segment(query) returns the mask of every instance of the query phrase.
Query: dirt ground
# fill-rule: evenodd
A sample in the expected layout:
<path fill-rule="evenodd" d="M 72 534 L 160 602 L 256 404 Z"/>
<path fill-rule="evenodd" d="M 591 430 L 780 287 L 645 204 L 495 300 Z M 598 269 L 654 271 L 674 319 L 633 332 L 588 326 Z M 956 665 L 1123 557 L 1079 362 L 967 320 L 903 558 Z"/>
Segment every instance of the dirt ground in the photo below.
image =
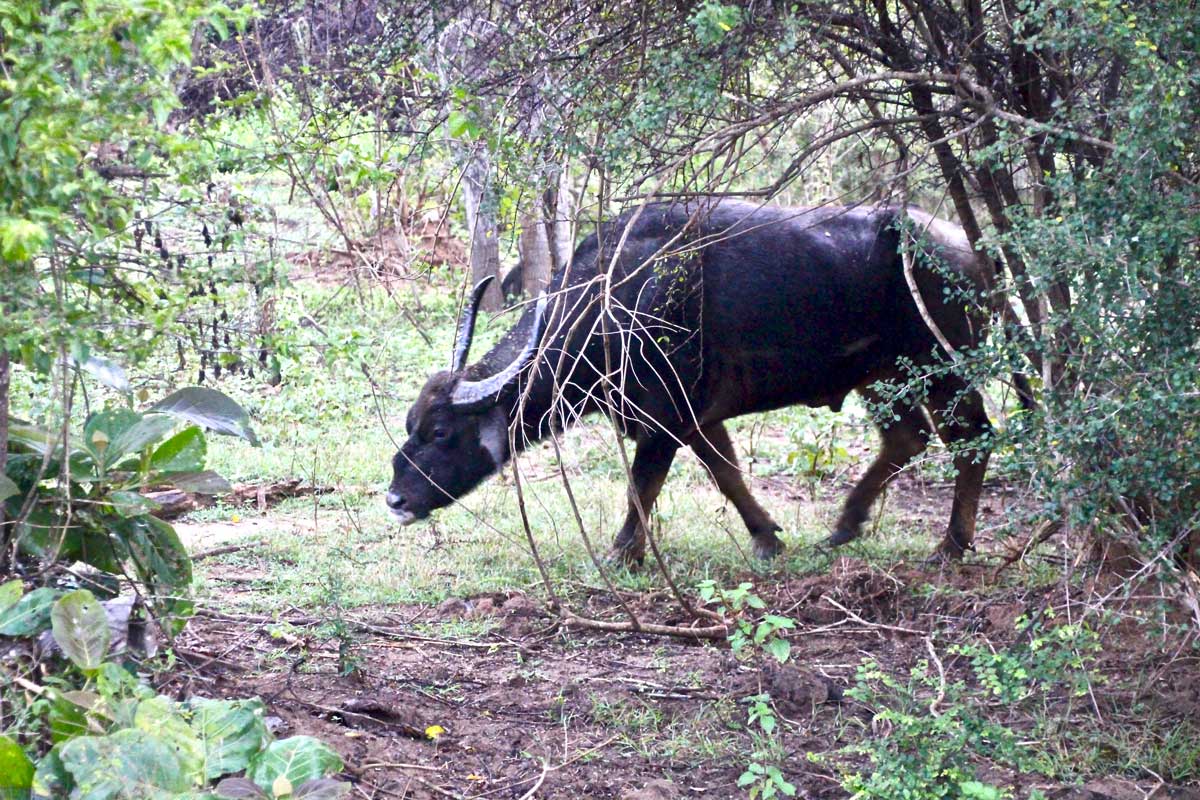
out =
<path fill-rule="evenodd" d="M 1047 606 L 1066 607 L 1060 588 L 998 590 L 993 574 L 998 559 L 946 570 L 922 564 L 900 564 L 885 570 L 842 556 L 828 573 L 757 585 L 772 610 L 795 618 L 787 666 L 743 662 L 723 643 L 566 628 L 538 600 L 518 592 L 449 599 L 440 605 L 361 608 L 341 620 L 311 618 L 299 609 L 276 619 L 204 611 L 175 644 L 184 666 L 173 688 L 181 694 L 262 696 L 279 735 L 313 734 L 339 749 L 358 798 L 621 798 L 625 800 L 745 797 L 736 784 L 754 744 L 745 729 L 747 697 L 768 691 L 781 712 L 785 773 L 802 798 L 845 798 L 837 767 L 865 769 L 869 765 L 846 755 L 822 762 L 807 754 L 830 754 L 867 736 L 887 735 L 873 721 L 873 710 L 844 697 L 863 658 L 874 657 L 890 674 L 901 675 L 928 653 L 927 640 L 941 650 L 947 680 L 968 679 L 968 666 L 949 652 L 949 643 L 981 635 L 998 648 L 1015 640 L 1018 615 Z M 1137 710 L 1156 720 L 1200 719 L 1200 665 L 1145 641 L 1141 629 L 1129 626 L 1101 652 L 1098 669 L 1108 680 L 1096 686 L 1086 713 L 1112 717 Z M 1100 776 L 1086 787 L 1064 787 L 980 765 L 982 777 L 1023 797 L 1036 787 L 1051 797 L 1084 800 L 1166 797 L 1198 799 L 1200 790 Z M 640 619 L 663 624 L 688 624 L 668 592 L 622 595 Z M 915 512 L 939 520 L 950 489 L 926 486 L 911 498 Z M 572 610 L 596 619 L 622 619 L 617 600 L 597 591 Z M 244 556 L 237 568 L 209 565 L 210 581 L 239 592 L 247 569 Z M 1081 611 L 1087 597 L 1071 598 Z"/>

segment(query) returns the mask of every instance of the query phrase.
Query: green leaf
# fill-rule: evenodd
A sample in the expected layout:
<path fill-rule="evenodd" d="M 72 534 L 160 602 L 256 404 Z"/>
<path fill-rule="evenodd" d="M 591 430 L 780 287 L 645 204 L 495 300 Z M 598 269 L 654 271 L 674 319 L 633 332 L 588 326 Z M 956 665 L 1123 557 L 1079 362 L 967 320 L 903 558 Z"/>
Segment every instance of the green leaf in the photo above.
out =
<path fill-rule="evenodd" d="M 159 440 L 175 426 L 174 420 L 160 415 L 143 415 L 127 409 L 106 409 L 90 416 L 84 427 L 83 445 L 103 469 L 108 469 L 117 464 L 128 455 L 139 452 Z"/>
<path fill-rule="evenodd" d="M 18 544 L 21 550 L 44 561 L 71 560 L 77 557 L 81 548 L 83 530 L 77 525 L 70 525 L 70 520 L 48 503 L 37 503 L 18 528 Z"/>
<path fill-rule="evenodd" d="M 169 477 L 172 484 L 181 490 L 203 494 L 220 494 L 230 491 L 231 487 L 228 481 L 214 471 L 208 470 L 199 472 L 183 472 L 170 474 Z"/>
<path fill-rule="evenodd" d="M 32 791 L 33 797 L 38 799 L 63 798 L 68 796 L 74 785 L 74 781 L 62 762 L 60 755 L 62 744 L 56 744 L 39 762 L 32 781 Z"/>
<path fill-rule="evenodd" d="M 298 800 L 302 798 L 306 800 L 337 800 L 350 792 L 351 784 L 329 778 L 322 778 L 307 781 L 296 788 L 292 796 Z"/>
<path fill-rule="evenodd" d="M 960 783 L 959 788 L 962 797 L 971 800 L 1001 800 L 1003 793 L 997 787 L 977 781 L 973 780 Z"/>
<path fill-rule="evenodd" d="M 786 662 L 790 654 L 791 646 L 787 640 L 780 638 L 775 638 L 770 640 L 764 645 L 764 649 L 780 663 Z"/>
<path fill-rule="evenodd" d="M 252 758 L 268 744 L 271 738 L 263 720 L 263 707 L 261 702 L 256 700 L 235 701 L 196 699 L 191 704 L 195 712 L 191 722 L 192 731 L 199 739 L 203 748 L 203 770 L 205 779 L 210 780 L 246 769 Z"/>
<path fill-rule="evenodd" d="M 71 796 L 78 800 L 164 800 L 191 788 L 181 768 L 178 757 L 168 743 L 137 729 L 125 729 L 104 737 L 80 737 L 63 744 L 60 753 L 62 763 L 77 785 Z"/>
<path fill-rule="evenodd" d="M 206 458 L 206 440 L 202 430 L 195 426 L 189 426 L 164 442 L 156 449 L 151 457 L 150 466 L 155 473 L 198 472 L 204 469 Z"/>
<path fill-rule="evenodd" d="M 34 765 L 19 745 L 8 736 L 0 735 L 0 798 L 14 798 L 26 796 L 31 788 L 35 771 Z"/>
<path fill-rule="evenodd" d="M 221 434 L 237 436 L 244 439 L 254 446 L 258 446 L 258 440 L 251 427 L 249 417 L 245 410 L 228 396 L 216 390 L 204 387 L 188 387 L 177 391 L 152 406 L 148 411 L 174 416 Z"/>
<path fill-rule="evenodd" d="M 462 139 L 472 139 L 478 136 L 480 129 L 478 124 L 469 113 L 459 110 L 452 110 L 447 117 L 447 128 L 451 138 Z"/>
<path fill-rule="evenodd" d="M 44 226 L 27 219 L 12 217 L 0 217 L 0 256 L 5 260 L 14 262 L 25 261 L 37 254 L 49 242 L 49 234 Z"/>
<path fill-rule="evenodd" d="M 17 496 L 21 492 L 16 483 L 6 474 L 0 472 L 0 503 L 11 497 Z"/>
<path fill-rule="evenodd" d="M 245 778 L 227 778 L 218 783 L 214 791 L 218 797 L 239 800 L 243 798 L 269 798 L 268 794 L 255 783 Z"/>
<path fill-rule="evenodd" d="M 52 741 L 57 743 L 75 738 L 79 736 L 103 732 L 102 728 L 93 730 L 93 725 L 89 720 L 93 710 L 101 707 L 101 697 L 94 692 L 80 691 L 55 692 L 48 715 Z M 93 718 L 104 722 L 108 719 L 101 713 L 97 712 Z"/>
<path fill-rule="evenodd" d="M 340 771 L 343 767 L 341 757 L 326 744 L 311 736 L 296 736 L 274 742 L 252 759 L 247 771 L 247 776 L 262 788 L 269 790 L 276 779 L 282 776 L 295 785 Z"/>
<path fill-rule="evenodd" d="M 47 451 L 56 446 L 58 435 L 45 429 L 26 423 L 14 421 L 10 422 L 9 433 L 10 443 L 15 443 L 23 446 L 43 456 Z"/>
<path fill-rule="evenodd" d="M 110 447 L 116 439 L 134 426 L 142 419 L 142 415 L 127 409 L 107 409 L 91 414 L 85 423 L 83 431 L 83 446 L 103 469 L 117 462 L 123 454 L 118 454 L 115 458 L 110 453 Z"/>
<path fill-rule="evenodd" d="M 179 761 L 179 768 L 187 780 L 196 786 L 205 782 L 204 767 L 204 746 L 180 713 L 178 706 L 166 697 L 157 696 L 138 704 L 134 719 L 134 727 L 170 746 Z"/>
<path fill-rule="evenodd" d="M 127 455 L 135 454 L 156 443 L 178 424 L 170 418 L 158 415 L 147 415 L 111 442 L 109 446 L 108 459 L 108 464 L 116 464 Z"/>
<path fill-rule="evenodd" d="M 51 613 L 52 629 L 55 640 L 75 665 L 87 674 L 95 671 L 103 661 L 111 639 L 111 633 L 104 609 L 89 590 L 80 589 L 62 596 L 54 605 Z"/>
<path fill-rule="evenodd" d="M 127 549 L 139 577 L 153 592 L 153 601 L 161 623 L 174 631 L 180 630 L 191 610 L 187 595 L 192 579 L 191 559 L 174 530 L 168 523 L 150 516 L 143 516 L 118 521 L 112 531 L 119 536 Z"/>
<path fill-rule="evenodd" d="M 19 579 L 14 579 L 0 585 L 0 614 L 2 614 L 18 602 L 23 594 L 23 582 Z"/>
<path fill-rule="evenodd" d="M 51 618 L 51 608 L 62 592 L 48 587 L 40 587 L 27 594 L 0 615 L 0 635 L 9 636 L 27 636 L 35 634 L 49 627 Z"/>
<path fill-rule="evenodd" d="M 124 518 L 136 517 L 142 515 L 149 514 L 161 507 L 157 502 L 136 492 L 128 491 L 113 491 L 108 494 L 107 499 L 112 504 L 114 512 Z"/>

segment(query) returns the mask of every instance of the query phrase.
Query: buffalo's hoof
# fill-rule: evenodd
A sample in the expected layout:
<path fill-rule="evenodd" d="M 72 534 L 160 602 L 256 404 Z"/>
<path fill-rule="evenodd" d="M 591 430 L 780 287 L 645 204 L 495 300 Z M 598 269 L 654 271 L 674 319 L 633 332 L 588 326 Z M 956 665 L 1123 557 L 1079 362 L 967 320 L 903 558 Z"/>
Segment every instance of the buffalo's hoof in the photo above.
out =
<path fill-rule="evenodd" d="M 943 565 L 961 561 L 966 550 L 975 550 L 973 545 L 962 546 L 953 537 L 947 536 L 933 553 L 926 559 L 926 563 L 932 565 Z"/>
<path fill-rule="evenodd" d="M 643 566 L 645 561 L 645 553 L 644 549 L 631 547 L 625 547 L 618 545 L 614 545 L 607 555 L 605 560 L 609 565 L 620 566 L 633 570 Z"/>
<path fill-rule="evenodd" d="M 846 544 L 852 541 L 858 537 L 860 532 L 848 529 L 839 529 L 824 540 L 823 544 L 828 547 L 838 547 Z"/>
<path fill-rule="evenodd" d="M 783 541 L 772 533 L 766 533 L 752 536 L 752 549 L 755 556 L 760 559 L 767 561 L 771 560 L 782 554 L 786 547 Z"/>

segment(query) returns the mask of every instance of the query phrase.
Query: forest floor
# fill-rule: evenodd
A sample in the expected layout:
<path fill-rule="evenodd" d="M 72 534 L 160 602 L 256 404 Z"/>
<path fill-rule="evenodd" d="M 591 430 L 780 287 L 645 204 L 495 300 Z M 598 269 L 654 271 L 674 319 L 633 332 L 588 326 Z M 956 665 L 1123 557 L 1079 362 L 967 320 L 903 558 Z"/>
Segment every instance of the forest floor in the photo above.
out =
<path fill-rule="evenodd" d="M 297 536 L 311 538 L 322 523 L 295 511 L 181 525 L 197 551 L 233 541 L 245 546 L 201 561 L 209 598 L 176 645 L 182 667 L 174 681 L 180 693 L 263 697 L 279 734 L 316 734 L 341 752 L 357 796 L 372 798 L 728 798 L 748 796 L 737 784 L 750 761 L 778 764 L 801 798 L 846 798 L 846 776 L 883 769 L 855 747 L 875 743 L 877 758 L 914 748 L 926 759 L 949 758 L 884 711 L 885 707 L 932 722 L 959 719 L 942 734 L 982 736 L 971 724 L 997 721 L 1018 734 L 1035 761 L 1014 769 L 1012 759 L 971 757 L 977 779 L 1024 798 L 1036 790 L 1051 798 L 1130 800 L 1153 797 L 1200 798 L 1200 661 L 1186 643 L 1155 636 L 1142 617 L 1163 612 L 1153 597 L 1128 597 L 1099 611 L 1104 595 L 1122 592 L 1120 576 L 1084 577 L 1071 585 L 1037 579 L 1032 560 L 997 571 L 1006 547 L 987 539 L 965 565 L 942 568 L 912 559 L 884 560 L 852 548 L 820 558 L 820 569 L 731 575 L 752 582 L 769 611 L 795 619 L 789 660 L 782 666 L 765 657 L 739 658 L 726 643 L 568 628 L 561 624 L 536 585 L 485 592 L 448 593 L 439 603 L 277 604 L 260 614 L 262 595 L 281 591 L 272 577 L 279 565 L 261 549 L 263 528 L 295 525 Z M 1049 609 L 1062 621 L 1107 615 L 1103 641 L 1094 644 L 1086 685 L 1043 692 L 1032 702 L 1007 704 L 981 687 L 963 643 L 980 652 L 1005 652 L 1038 633 L 1021 622 Z M 607 621 L 624 619 L 618 596 L 644 622 L 688 624 L 674 596 L 658 585 L 609 593 L 595 576 L 565 587 L 574 613 Z M 939 521 L 948 515 L 951 487 L 901 477 L 891 513 Z M 747 699 L 765 693 L 772 697 L 780 722 L 774 738 L 750 731 Z M 899 688 L 864 697 L 851 691 L 865 663 L 900 681 Z M 991 485 L 982 528 L 1008 513 L 1003 486 Z M 844 486 L 830 482 L 815 493 L 773 500 L 832 504 Z M 782 486 L 762 480 L 759 490 L 779 495 Z"/>
<path fill-rule="evenodd" d="M 271 483 L 298 478 L 329 491 L 263 508 L 219 506 L 195 512 L 177 528 L 197 559 L 196 615 L 174 645 L 179 667 L 169 680 L 180 695 L 261 696 L 279 735 L 318 735 L 341 752 L 357 798 L 639 799 L 779 797 L 786 787 L 762 782 L 739 786 L 750 767 L 777 768 L 799 798 L 934 798 L 1099 800 L 1200 799 L 1200 647 L 1191 618 L 1158 583 L 1129 581 L 1127 565 L 1051 540 L 1006 565 L 1036 535 L 1017 457 L 1000 447 L 993 457 L 980 514 L 979 552 L 949 567 L 925 563 L 948 519 L 953 490 L 945 450 L 936 445 L 890 488 L 860 539 L 834 553 L 820 547 L 846 493 L 877 447 L 867 411 L 852 400 L 839 416 L 800 406 L 731 421 L 729 427 L 753 492 L 782 525 L 789 550 L 768 566 L 749 557 L 744 528 L 693 456 L 681 453 L 655 506 L 656 528 L 676 585 L 691 599 L 705 580 L 727 589 L 748 583 L 766 607 L 740 617 L 754 623 L 766 612 L 795 620 L 784 665 L 753 647 L 736 654 L 726 642 L 567 627 L 552 608 L 539 566 L 574 614 L 598 620 L 694 625 L 657 568 L 596 570 L 580 534 L 602 549 L 624 515 L 625 474 L 618 445 L 603 425 L 579 425 L 562 435 L 561 448 L 533 447 L 522 456 L 523 514 L 508 469 L 426 522 L 397 530 L 379 496 L 407 409 L 428 374 L 444 367 L 454 339 L 458 283 L 377 288 L 378 276 L 342 282 L 314 256 L 277 300 L 278 323 L 312 338 L 295 346 L 277 388 L 249 379 L 224 383 L 260 424 L 261 449 L 222 437 L 210 443 L 210 466 L 234 481 Z M 754 698 L 769 694 L 778 720 L 772 733 L 749 720 Z M 480 319 L 476 354 L 511 324 L 511 314 Z M 542 557 L 535 562 L 522 532 L 526 514 Z"/>

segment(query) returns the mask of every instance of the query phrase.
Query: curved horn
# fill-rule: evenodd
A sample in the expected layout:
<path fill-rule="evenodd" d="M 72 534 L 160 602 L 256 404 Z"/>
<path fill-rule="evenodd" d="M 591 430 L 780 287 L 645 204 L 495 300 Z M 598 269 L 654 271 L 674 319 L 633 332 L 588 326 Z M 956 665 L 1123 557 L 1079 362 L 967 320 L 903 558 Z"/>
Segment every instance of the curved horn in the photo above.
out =
<path fill-rule="evenodd" d="M 469 411 L 484 408 L 493 403 L 503 390 L 530 361 L 535 354 L 544 328 L 544 319 L 547 297 L 544 293 L 536 303 L 529 337 L 520 353 L 506 366 L 495 374 L 478 381 L 459 380 L 451 395 L 451 403 L 456 408 Z"/>
<path fill-rule="evenodd" d="M 485 292 L 496 276 L 488 275 L 482 279 L 475 285 L 469 305 L 464 309 L 463 316 L 460 322 L 450 370 L 456 372 L 462 369 L 465 365 L 472 341 L 477 313 Z"/>

